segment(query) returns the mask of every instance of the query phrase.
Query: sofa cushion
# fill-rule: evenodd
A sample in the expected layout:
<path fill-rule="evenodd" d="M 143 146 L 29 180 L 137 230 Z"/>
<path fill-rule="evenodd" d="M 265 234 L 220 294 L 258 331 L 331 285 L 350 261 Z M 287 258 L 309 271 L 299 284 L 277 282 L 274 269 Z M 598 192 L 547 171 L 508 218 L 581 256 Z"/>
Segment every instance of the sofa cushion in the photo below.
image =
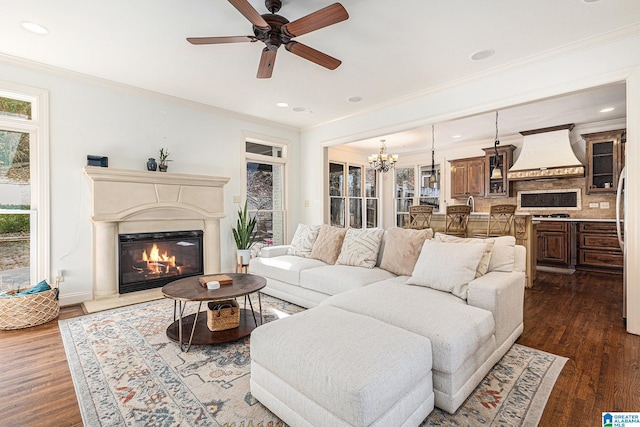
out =
<path fill-rule="evenodd" d="M 427 337 L 431 340 L 433 352 L 433 368 L 444 373 L 455 373 L 470 358 L 489 341 L 494 341 L 491 345 L 496 346 L 493 338 L 495 327 L 494 319 L 490 311 L 468 305 L 461 299 L 451 294 L 423 287 L 398 283 L 395 278 L 329 297 L 320 306 L 329 305 L 371 317 Z"/>
<path fill-rule="evenodd" d="M 398 275 L 411 275 L 425 240 L 432 238 L 433 234 L 432 229 L 417 230 L 411 229 L 393 228 L 386 231 L 384 250 L 380 267 L 388 271 Z"/>
<path fill-rule="evenodd" d="M 464 244 L 448 243 L 431 240 L 426 240 L 424 244 L 413 272 L 407 283 L 423 286 L 446 292 L 450 292 L 462 299 L 466 299 L 468 283 L 475 279 L 476 269 L 485 250 L 485 243 L 474 243 Z"/>
<path fill-rule="evenodd" d="M 335 264 L 340 252 L 347 229 L 323 224 L 320 228 L 318 236 L 311 252 L 310 257 L 324 262 L 328 264 Z"/>
<path fill-rule="evenodd" d="M 320 225 L 311 225 L 299 224 L 297 228 L 288 251 L 288 255 L 294 255 L 304 257 L 310 257 L 312 250 L 320 229 Z"/>
<path fill-rule="evenodd" d="M 260 275 L 294 285 L 300 285 L 300 272 L 306 269 L 327 265 L 318 260 L 289 255 L 284 255 L 273 258 L 265 258 L 259 257 L 251 259 L 249 266 L 249 271 L 254 274 Z"/>
<path fill-rule="evenodd" d="M 370 318 L 341 310 L 334 307 L 325 306 L 315 308 L 260 326 L 252 332 L 250 348 L 252 363 L 263 367 L 297 392 L 307 397 L 344 421 L 344 425 L 363 426 L 372 425 L 398 402 L 423 382 L 427 382 L 428 387 L 423 387 L 422 400 L 428 400 L 431 394 L 431 346 L 427 338 Z"/>
<path fill-rule="evenodd" d="M 379 268 L 367 269 L 369 268 L 338 265 L 326 265 L 324 266 L 305 270 L 300 273 L 300 286 L 306 288 L 329 295 L 334 295 L 355 288 L 394 277 L 392 273 Z"/>
<path fill-rule="evenodd" d="M 480 242 L 485 244 L 485 250 L 476 270 L 475 278 L 480 277 L 488 272 L 493 247 L 496 241 L 492 238 L 481 239 L 479 238 L 464 238 L 440 233 L 436 233 L 434 240 L 443 242 L 456 243 L 476 243 Z"/>
<path fill-rule="evenodd" d="M 340 253 L 336 261 L 336 265 L 345 265 L 369 268 L 375 267 L 384 231 L 383 229 L 359 229 L 349 228 L 344 238 Z"/>

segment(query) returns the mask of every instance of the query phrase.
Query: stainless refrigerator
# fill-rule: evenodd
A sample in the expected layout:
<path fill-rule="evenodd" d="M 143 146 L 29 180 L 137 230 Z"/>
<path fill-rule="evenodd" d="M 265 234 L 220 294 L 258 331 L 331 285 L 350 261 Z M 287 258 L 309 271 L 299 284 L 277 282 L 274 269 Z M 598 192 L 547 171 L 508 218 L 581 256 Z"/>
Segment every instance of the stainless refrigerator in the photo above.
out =
<path fill-rule="evenodd" d="M 627 315 L 626 295 L 627 287 L 627 264 L 626 247 L 623 234 L 622 225 L 624 218 L 624 210 L 626 206 L 626 200 L 624 188 L 626 177 L 626 167 L 623 167 L 619 177 L 616 199 L 616 222 L 617 234 L 620 247 L 622 249 L 624 261 L 623 262 L 623 318 L 626 319 Z"/>

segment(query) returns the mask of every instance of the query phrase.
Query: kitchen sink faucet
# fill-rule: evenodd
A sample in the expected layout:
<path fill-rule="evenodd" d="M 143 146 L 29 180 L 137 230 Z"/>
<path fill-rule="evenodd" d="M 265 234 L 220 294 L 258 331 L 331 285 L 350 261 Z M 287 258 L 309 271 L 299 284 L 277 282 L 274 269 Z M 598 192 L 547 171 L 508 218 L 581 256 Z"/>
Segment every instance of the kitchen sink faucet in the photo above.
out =
<path fill-rule="evenodd" d="M 471 212 L 475 212 L 475 202 L 473 196 L 469 196 L 466 203 L 467 205 L 471 206 Z"/>

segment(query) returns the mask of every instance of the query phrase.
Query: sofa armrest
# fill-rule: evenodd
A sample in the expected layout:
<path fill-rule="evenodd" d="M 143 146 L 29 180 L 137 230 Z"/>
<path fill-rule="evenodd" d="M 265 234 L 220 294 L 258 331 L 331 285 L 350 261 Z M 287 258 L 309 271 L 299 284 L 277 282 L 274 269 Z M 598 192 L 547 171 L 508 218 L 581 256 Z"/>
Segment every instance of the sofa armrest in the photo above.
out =
<path fill-rule="evenodd" d="M 286 255 L 291 245 L 277 245 L 275 246 L 266 246 L 261 249 L 259 257 L 269 258 Z"/>
<path fill-rule="evenodd" d="M 525 281 L 525 274 L 521 272 L 502 272 L 492 271 L 478 278 L 469 283 L 467 299 L 467 304 L 492 311 L 496 327 L 496 338 L 498 347 L 523 323 L 523 312 Z"/>

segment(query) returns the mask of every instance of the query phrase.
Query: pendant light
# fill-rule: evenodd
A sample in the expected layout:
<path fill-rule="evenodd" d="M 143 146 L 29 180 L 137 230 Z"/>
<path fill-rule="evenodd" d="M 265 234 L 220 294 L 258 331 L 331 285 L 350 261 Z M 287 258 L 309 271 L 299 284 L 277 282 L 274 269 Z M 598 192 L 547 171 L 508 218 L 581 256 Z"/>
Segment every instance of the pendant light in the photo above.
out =
<path fill-rule="evenodd" d="M 495 123 L 496 131 L 494 143 L 495 162 L 492 171 L 490 179 L 503 179 L 502 171 L 500 167 L 500 158 L 497 147 L 500 143 L 498 136 L 498 111 L 496 111 L 496 125 Z"/>
<path fill-rule="evenodd" d="M 435 162 L 434 157 L 435 151 L 434 146 L 435 142 L 434 129 L 434 125 L 432 125 L 432 142 L 431 153 L 432 157 L 431 170 L 431 174 L 429 180 L 429 182 L 430 186 L 435 188 L 435 186 L 437 182 L 437 173 L 435 169 Z"/>

